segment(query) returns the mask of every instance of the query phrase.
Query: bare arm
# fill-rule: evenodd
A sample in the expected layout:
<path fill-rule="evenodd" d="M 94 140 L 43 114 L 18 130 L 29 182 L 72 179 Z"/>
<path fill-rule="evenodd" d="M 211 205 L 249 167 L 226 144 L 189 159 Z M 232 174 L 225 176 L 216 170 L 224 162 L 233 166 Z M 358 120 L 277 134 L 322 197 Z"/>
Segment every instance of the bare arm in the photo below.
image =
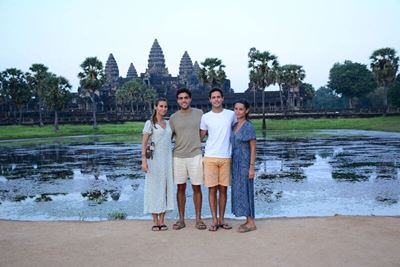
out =
<path fill-rule="evenodd" d="M 249 141 L 250 145 L 250 158 L 249 175 L 249 179 L 253 179 L 255 176 L 255 168 L 256 150 L 256 139 L 253 139 Z"/>
<path fill-rule="evenodd" d="M 203 140 L 207 134 L 209 132 L 206 130 L 201 130 L 200 128 L 200 138 L 202 142 Z"/>
<path fill-rule="evenodd" d="M 141 152 L 142 166 L 142 170 L 146 173 L 148 172 L 148 168 L 147 159 L 145 155 L 146 155 L 146 148 L 148 143 L 149 137 L 151 135 L 147 134 L 143 134 L 143 136 L 141 148 Z"/>

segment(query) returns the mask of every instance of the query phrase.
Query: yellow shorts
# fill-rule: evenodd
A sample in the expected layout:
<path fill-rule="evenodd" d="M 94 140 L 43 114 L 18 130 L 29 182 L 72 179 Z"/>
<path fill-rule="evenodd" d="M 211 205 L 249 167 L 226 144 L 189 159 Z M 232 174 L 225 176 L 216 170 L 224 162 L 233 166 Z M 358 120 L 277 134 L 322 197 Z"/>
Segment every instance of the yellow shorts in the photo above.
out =
<path fill-rule="evenodd" d="M 219 185 L 226 186 L 230 186 L 231 170 L 231 160 L 232 159 L 228 158 L 205 157 L 204 157 L 203 161 L 204 169 L 204 179 L 206 187 L 213 187 Z"/>

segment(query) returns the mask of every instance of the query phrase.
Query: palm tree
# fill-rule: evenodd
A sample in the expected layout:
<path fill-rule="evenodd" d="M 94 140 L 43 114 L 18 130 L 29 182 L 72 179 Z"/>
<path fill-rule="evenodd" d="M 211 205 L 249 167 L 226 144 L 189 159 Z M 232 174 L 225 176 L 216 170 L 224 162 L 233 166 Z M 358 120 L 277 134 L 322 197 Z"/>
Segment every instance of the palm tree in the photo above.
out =
<path fill-rule="evenodd" d="M 24 74 L 21 70 L 14 68 L 10 68 L 3 71 L 2 76 L 2 85 L 4 97 L 10 99 L 14 105 L 19 111 L 19 125 L 22 121 L 22 110 L 23 106 L 27 104 L 30 101 L 32 94 L 27 82 L 27 78 L 28 74 Z M 14 108 L 14 118 L 16 122 L 16 111 Z"/>
<path fill-rule="evenodd" d="M 391 86 L 395 80 L 399 65 L 399 57 L 396 56 L 396 51 L 391 48 L 380 48 L 382 49 L 375 50 L 370 57 L 371 61 L 370 66 L 377 82 L 379 86 L 384 87 L 384 113 L 388 112 L 388 91 Z"/>
<path fill-rule="evenodd" d="M 47 85 L 47 92 L 43 96 L 44 103 L 48 109 L 54 111 L 54 130 L 56 133 L 59 129 L 58 118 L 58 113 L 64 109 L 68 103 L 71 97 L 69 90 L 71 86 L 68 81 L 68 80 L 61 76 L 58 77 L 54 74 L 49 74 L 45 81 Z"/>
<path fill-rule="evenodd" d="M 258 90 L 262 90 L 262 101 L 263 119 L 263 123 L 262 128 L 265 132 L 266 128 L 265 113 L 265 89 L 272 84 L 275 84 L 276 80 L 277 68 L 280 67 L 276 56 L 267 51 L 261 52 L 254 47 L 250 49 L 248 54 L 249 60 L 248 64 L 248 68 L 250 68 L 249 79 L 250 77 L 250 82 L 255 84 Z"/>
<path fill-rule="evenodd" d="M 152 105 L 153 103 L 156 99 L 158 95 L 156 90 L 152 87 L 145 84 L 141 87 L 142 89 L 142 99 L 144 103 L 147 103 L 149 112 L 151 115 L 152 111 Z"/>
<path fill-rule="evenodd" d="M 77 75 L 80 80 L 80 84 L 86 94 L 90 96 L 92 102 L 93 124 L 93 128 L 95 129 L 97 128 L 96 113 L 96 94 L 99 94 L 99 90 L 103 85 L 106 81 L 102 62 L 97 59 L 97 57 L 89 57 L 79 66 L 84 70 Z"/>
<path fill-rule="evenodd" d="M 224 70 L 222 69 L 226 66 L 222 64 L 222 60 L 221 60 L 217 58 L 206 58 L 204 62 L 201 62 L 202 67 L 200 70 L 199 75 L 199 79 L 204 83 L 202 84 L 208 85 L 209 89 L 212 89 L 212 87 L 222 87 L 224 83 L 226 78 L 226 74 Z"/>
<path fill-rule="evenodd" d="M 33 64 L 30 68 L 31 74 L 28 80 L 28 82 L 34 93 L 38 99 L 39 117 L 39 123 L 40 127 L 44 126 L 42 115 L 43 105 L 43 98 L 47 88 L 46 84 L 44 82 L 49 75 L 48 69 L 49 68 L 42 64 Z"/>
<path fill-rule="evenodd" d="M 299 95 L 300 90 L 300 86 L 305 77 L 305 72 L 301 65 L 296 65 L 292 64 L 289 64 L 285 65 L 280 68 L 281 72 L 282 79 L 287 87 L 289 88 L 288 93 L 288 103 L 287 103 L 292 109 L 297 107 L 299 103 L 300 93 Z"/>

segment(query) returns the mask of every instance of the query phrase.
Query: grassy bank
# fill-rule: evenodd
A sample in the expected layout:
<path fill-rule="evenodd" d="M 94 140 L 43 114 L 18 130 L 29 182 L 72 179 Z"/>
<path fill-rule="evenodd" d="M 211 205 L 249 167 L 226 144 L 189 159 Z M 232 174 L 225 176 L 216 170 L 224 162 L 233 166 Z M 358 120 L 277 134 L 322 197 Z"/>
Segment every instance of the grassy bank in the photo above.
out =
<path fill-rule="evenodd" d="M 0 140 L 33 138 L 59 137 L 85 135 L 101 135 L 131 136 L 133 140 L 139 140 L 141 135 L 144 122 L 128 122 L 123 124 L 100 124 L 97 130 L 93 129 L 91 125 L 61 125 L 59 132 L 55 133 L 51 125 L 43 127 L 33 126 L 0 126 Z M 267 131 L 303 130 L 328 129 L 347 129 L 370 130 L 385 131 L 400 132 L 400 116 L 392 117 L 357 118 L 335 119 L 302 119 L 280 120 L 267 120 Z M 252 120 L 253 123 L 258 131 L 261 132 L 262 120 Z"/>

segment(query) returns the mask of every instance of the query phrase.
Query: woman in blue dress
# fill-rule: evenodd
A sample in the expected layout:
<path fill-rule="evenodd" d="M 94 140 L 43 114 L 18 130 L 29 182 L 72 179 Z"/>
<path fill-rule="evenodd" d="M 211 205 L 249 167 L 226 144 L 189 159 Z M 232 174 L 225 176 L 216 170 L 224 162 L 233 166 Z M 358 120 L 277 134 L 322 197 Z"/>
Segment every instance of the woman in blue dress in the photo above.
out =
<path fill-rule="evenodd" d="M 238 121 L 234 124 L 231 137 L 232 149 L 232 185 L 231 189 L 232 209 L 233 214 L 238 217 L 246 216 L 246 222 L 240 225 L 238 231 L 242 233 L 256 230 L 254 204 L 254 183 L 255 171 L 254 167 L 256 155 L 256 133 L 254 127 L 248 120 L 249 110 L 249 103 L 245 100 L 237 100 L 234 106 L 234 111 Z"/>

